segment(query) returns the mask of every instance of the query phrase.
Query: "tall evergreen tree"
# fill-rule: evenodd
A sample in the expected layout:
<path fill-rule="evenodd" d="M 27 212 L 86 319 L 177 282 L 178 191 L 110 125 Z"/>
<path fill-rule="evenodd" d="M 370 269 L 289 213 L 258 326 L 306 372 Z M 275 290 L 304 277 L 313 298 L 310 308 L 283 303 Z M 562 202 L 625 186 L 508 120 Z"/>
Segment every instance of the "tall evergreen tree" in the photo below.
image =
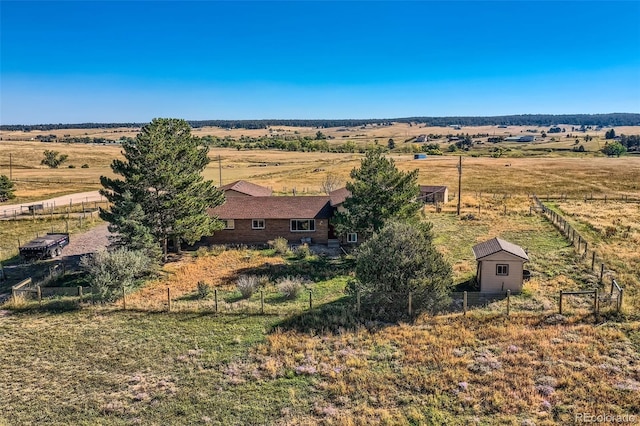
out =
<path fill-rule="evenodd" d="M 214 186 L 212 181 L 204 180 L 201 173 L 208 163 L 208 147 L 192 136 L 190 127 L 185 120 L 157 118 L 143 127 L 134 141 L 126 141 L 122 143 L 125 160 L 114 160 L 111 166 L 114 173 L 123 176 L 124 180 L 101 177 L 101 182 L 104 188 L 101 192 L 114 206 L 110 212 L 102 212 L 101 217 L 110 222 L 115 231 L 125 235 L 121 241 L 145 245 L 147 240 L 144 234 L 148 232 L 162 248 L 163 260 L 166 260 L 168 240 L 173 238 L 179 251 L 181 239 L 192 244 L 202 237 L 222 228 L 221 222 L 209 216 L 206 209 L 224 203 L 224 195 Z"/>
<path fill-rule="evenodd" d="M 343 203 L 344 210 L 336 215 L 334 222 L 335 228 L 338 233 L 356 232 L 365 239 L 383 227 L 388 219 L 408 219 L 414 217 L 423 205 L 416 200 L 419 194 L 419 188 L 417 184 L 418 169 L 406 173 L 398 170 L 393 159 L 385 157 L 381 150 L 369 150 L 361 162 L 360 168 L 352 170 L 350 175 L 353 180 L 346 184 L 346 188 L 351 192 L 351 196 Z"/>

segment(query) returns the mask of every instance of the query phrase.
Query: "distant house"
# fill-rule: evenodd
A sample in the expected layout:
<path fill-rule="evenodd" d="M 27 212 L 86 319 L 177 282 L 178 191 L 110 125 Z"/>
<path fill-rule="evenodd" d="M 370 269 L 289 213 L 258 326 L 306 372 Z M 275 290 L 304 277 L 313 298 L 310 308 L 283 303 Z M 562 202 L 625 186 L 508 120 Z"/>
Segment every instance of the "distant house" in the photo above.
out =
<path fill-rule="evenodd" d="M 514 244 L 498 238 L 495 238 L 476 245 L 472 249 L 477 262 L 477 280 L 480 286 L 480 292 L 500 292 L 509 290 L 514 293 L 518 293 L 522 290 L 523 280 L 524 263 L 529 261 L 527 253 L 520 247 Z"/>
<path fill-rule="evenodd" d="M 427 141 L 428 141 L 428 137 L 426 135 L 422 134 L 417 137 L 416 136 L 415 142 L 419 143 L 423 143 Z"/>
<path fill-rule="evenodd" d="M 272 196 L 272 190 L 268 188 L 243 180 L 239 180 L 222 186 L 221 185 L 218 189 L 224 192 L 225 197 L 236 197 L 234 196 L 247 197 L 249 196 L 258 197 Z"/>
<path fill-rule="evenodd" d="M 531 135 L 524 135 L 522 136 L 514 136 L 508 137 L 504 140 L 506 141 L 515 142 L 531 142 L 535 141 L 535 136 Z"/>
<path fill-rule="evenodd" d="M 420 198 L 424 203 L 431 204 L 443 204 L 448 202 L 448 190 L 447 186 L 431 186 L 419 185 L 420 194 Z"/>
<path fill-rule="evenodd" d="M 208 210 L 209 215 L 216 217 L 225 223 L 225 229 L 215 232 L 213 236 L 205 237 L 203 241 L 210 244 L 264 244 L 278 237 L 283 237 L 292 242 L 307 242 L 317 244 L 327 244 L 329 240 L 335 238 L 329 224 L 329 220 L 333 215 L 334 210 L 329 196 L 258 196 L 249 198 L 238 196 L 227 197 L 224 204 Z"/>

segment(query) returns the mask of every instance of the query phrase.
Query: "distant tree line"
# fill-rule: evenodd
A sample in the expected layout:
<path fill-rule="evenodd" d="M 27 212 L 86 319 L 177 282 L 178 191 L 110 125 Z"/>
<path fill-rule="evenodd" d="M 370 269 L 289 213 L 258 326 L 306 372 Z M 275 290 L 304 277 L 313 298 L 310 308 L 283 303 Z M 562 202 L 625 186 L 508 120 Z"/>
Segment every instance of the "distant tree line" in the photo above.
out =
<path fill-rule="evenodd" d="M 430 126 L 440 126 L 445 127 L 450 125 L 471 126 L 494 125 L 511 125 L 554 126 L 558 124 L 565 123 L 581 126 L 600 126 L 604 127 L 640 125 L 640 113 L 611 113 L 609 114 L 566 114 L 562 115 L 538 114 L 511 115 L 482 117 L 478 116 L 426 117 L 387 118 L 379 119 L 278 119 L 256 120 L 209 120 L 187 121 L 192 128 L 196 128 L 212 126 L 233 129 L 266 129 L 271 126 L 315 127 L 319 128 L 338 127 L 360 127 L 369 125 L 386 126 L 396 123 L 423 124 Z M 0 130 L 9 131 L 24 131 L 39 130 L 44 131 L 62 129 L 117 128 L 139 128 L 147 123 L 96 123 L 60 124 L 16 125 L 0 125 Z"/>

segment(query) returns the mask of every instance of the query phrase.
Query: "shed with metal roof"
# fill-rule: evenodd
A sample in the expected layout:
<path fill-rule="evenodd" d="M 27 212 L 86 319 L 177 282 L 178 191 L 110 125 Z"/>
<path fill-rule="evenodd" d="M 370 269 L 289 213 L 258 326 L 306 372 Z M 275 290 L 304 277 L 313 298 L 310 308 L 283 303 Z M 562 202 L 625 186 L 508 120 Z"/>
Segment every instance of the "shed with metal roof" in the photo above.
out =
<path fill-rule="evenodd" d="M 498 292 L 510 290 L 513 293 L 518 293 L 522 290 L 524 278 L 524 263 L 529 261 L 528 255 L 524 249 L 517 245 L 499 238 L 493 238 L 489 240 L 476 245 L 472 249 L 477 262 L 477 280 L 480 286 L 480 292 Z"/>

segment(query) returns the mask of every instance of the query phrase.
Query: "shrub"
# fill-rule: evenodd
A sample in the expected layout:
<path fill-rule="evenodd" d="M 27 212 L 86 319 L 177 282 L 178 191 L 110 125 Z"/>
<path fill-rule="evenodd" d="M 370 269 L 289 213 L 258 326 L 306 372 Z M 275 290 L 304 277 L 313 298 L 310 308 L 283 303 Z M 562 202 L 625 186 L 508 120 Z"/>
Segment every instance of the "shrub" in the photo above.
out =
<path fill-rule="evenodd" d="M 203 281 L 198 281 L 197 286 L 197 292 L 198 296 L 200 299 L 204 299 L 208 297 L 211 292 L 211 286 Z"/>
<path fill-rule="evenodd" d="M 121 295 L 122 288 L 126 290 L 132 288 L 138 280 L 147 276 L 154 270 L 156 265 L 151 258 L 142 251 L 132 251 L 122 247 L 111 251 L 101 250 L 89 255 L 83 256 L 80 261 L 80 266 L 88 273 L 93 295 L 100 301 L 113 301 Z"/>
<path fill-rule="evenodd" d="M 310 249 L 308 244 L 304 243 L 297 247 L 296 246 L 295 253 L 296 257 L 300 258 L 298 259 L 303 259 L 307 257 L 311 256 L 312 253 Z"/>
<path fill-rule="evenodd" d="M 302 289 L 302 279 L 299 277 L 293 277 L 289 276 L 279 279 L 277 286 L 278 290 L 282 293 L 285 298 L 291 300 L 296 298 Z"/>
<path fill-rule="evenodd" d="M 84 169 L 89 168 L 89 165 L 85 163 L 86 164 L 84 164 L 80 167 Z"/>
<path fill-rule="evenodd" d="M 205 257 L 207 256 L 209 252 L 207 248 L 205 247 L 200 247 L 194 252 L 193 253 L 193 257 L 197 257 L 195 258 L 201 257 Z"/>
<path fill-rule="evenodd" d="M 271 242 L 271 245 L 277 254 L 285 255 L 289 250 L 288 240 L 283 237 L 277 237 L 276 239 Z"/>
<path fill-rule="evenodd" d="M 214 256 L 217 256 L 226 251 L 226 247 L 223 245 L 214 245 L 209 248 L 210 253 Z"/>
<path fill-rule="evenodd" d="M 252 276 L 246 275 L 242 275 L 237 279 L 236 285 L 241 294 L 244 299 L 251 297 L 258 287 L 258 277 L 251 275 Z"/>
<path fill-rule="evenodd" d="M 68 166 L 69 169 L 74 169 L 75 167 L 75 165 L 71 165 L 73 164 L 69 165 Z"/>
<path fill-rule="evenodd" d="M 267 286 L 270 282 L 271 281 L 269 276 L 267 275 L 259 275 L 261 276 L 257 276 L 257 278 L 259 286 L 263 287 L 263 288 Z"/>
<path fill-rule="evenodd" d="M 380 319 L 398 321 L 408 314 L 406 308 L 409 291 L 412 295 L 414 312 L 435 312 L 448 304 L 448 293 L 453 282 L 451 267 L 436 249 L 432 242 L 431 224 L 422 223 L 412 223 L 390 222 L 363 244 L 358 251 L 356 261 L 356 273 L 363 306 L 367 308 L 373 316 Z"/>

